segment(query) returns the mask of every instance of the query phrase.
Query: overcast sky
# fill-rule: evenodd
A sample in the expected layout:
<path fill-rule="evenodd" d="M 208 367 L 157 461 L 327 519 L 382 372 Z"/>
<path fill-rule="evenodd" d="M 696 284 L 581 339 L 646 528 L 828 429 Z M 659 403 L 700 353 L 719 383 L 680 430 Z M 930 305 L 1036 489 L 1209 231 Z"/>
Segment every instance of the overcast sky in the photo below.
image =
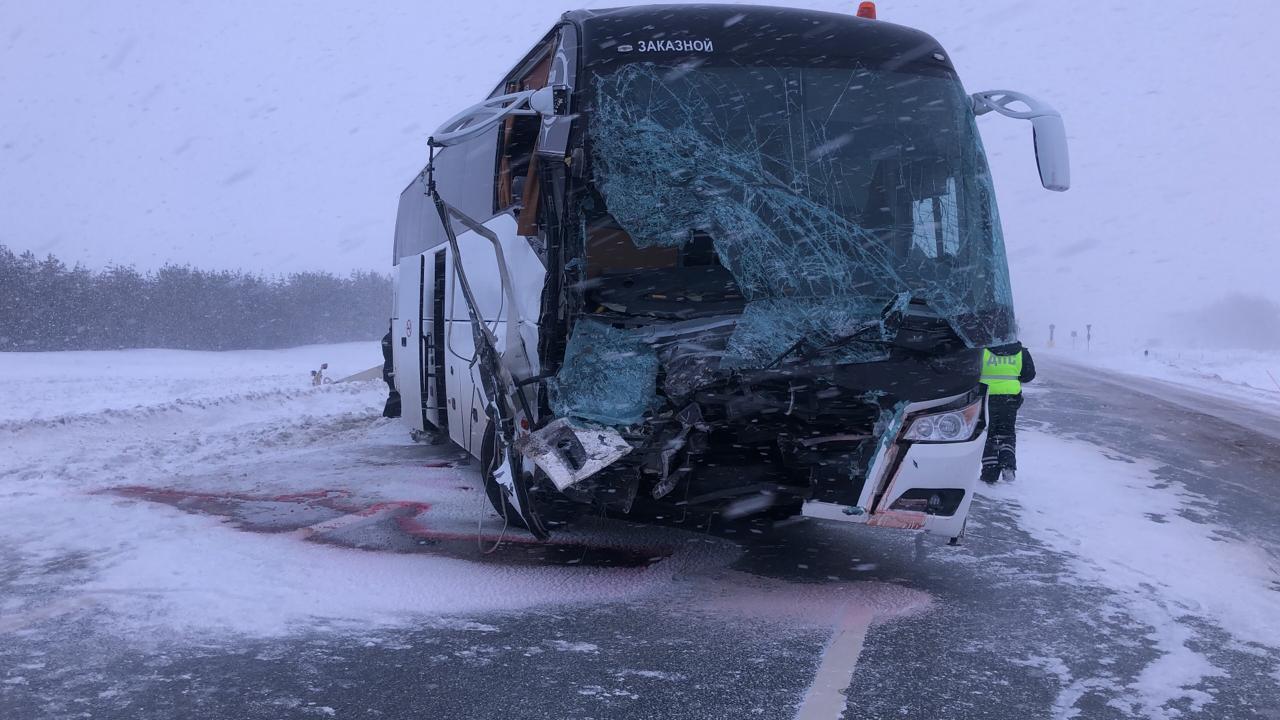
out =
<path fill-rule="evenodd" d="M 523 0 L 352 2 L 150 2 L 0 0 L 0 243 L 97 267 L 116 262 L 151 268 L 169 262 L 277 273 L 305 269 L 388 269 L 397 194 L 425 161 L 425 137 L 442 119 L 484 96 L 502 74 L 569 7 L 606 7 L 618 2 L 559 3 Z M 1028 124 L 986 115 L 979 123 L 991 155 L 1024 335 L 1035 340 L 1048 322 L 1080 328 L 1087 321 L 1114 338 L 1156 333 L 1171 315 L 1194 312 L 1233 291 L 1278 300 L 1274 278 L 1280 257 L 1280 141 L 1274 128 L 1280 97 L 1274 36 L 1280 4 L 1262 1 L 1207 4 L 1200 2 L 1051 3 L 1008 0 L 887 0 L 879 3 L 882 19 L 926 29 L 947 47 L 969 91 L 1007 87 L 1036 94 L 1062 109 L 1071 141 L 1075 188 L 1063 195 L 1038 188 Z M 850 12 L 857 2 L 810 1 L 790 4 Z"/>

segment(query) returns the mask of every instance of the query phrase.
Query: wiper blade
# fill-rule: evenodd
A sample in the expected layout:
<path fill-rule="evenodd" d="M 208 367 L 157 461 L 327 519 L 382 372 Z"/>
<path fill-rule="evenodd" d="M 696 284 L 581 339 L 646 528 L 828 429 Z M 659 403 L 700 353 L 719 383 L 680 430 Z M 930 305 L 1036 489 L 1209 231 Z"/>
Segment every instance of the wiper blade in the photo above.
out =
<path fill-rule="evenodd" d="M 877 322 L 866 325 L 853 332 L 841 336 L 826 344 L 812 349 L 801 355 L 801 360 L 809 360 L 824 354 L 844 348 L 856 342 L 866 344 L 873 344 L 891 346 L 895 344 L 892 340 L 881 338 L 865 338 L 861 336 L 869 331 L 881 329 L 882 323 Z"/>
<path fill-rule="evenodd" d="M 812 350 L 802 355 L 802 359 L 809 359 L 824 352 L 844 346 L 858 339 L 861 334 L 873 329 L 877 329 L 882 325 L 878 322 L 867 324 L 850 333 L 844 335 L 832 342 Z M 771 369 L 800 348 L 807 342 L 808 338 L 803 336 L 763 368 Z M 887 342 L 885 341 L 871 341 L 875 342 Z"/>

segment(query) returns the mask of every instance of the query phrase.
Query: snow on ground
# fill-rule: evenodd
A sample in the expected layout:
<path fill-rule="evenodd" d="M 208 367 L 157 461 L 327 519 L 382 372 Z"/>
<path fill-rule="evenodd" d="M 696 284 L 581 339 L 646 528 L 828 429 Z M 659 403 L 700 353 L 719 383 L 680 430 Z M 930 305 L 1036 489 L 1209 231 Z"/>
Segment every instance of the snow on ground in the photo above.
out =
<path fill-rule="evenodd" d="M 251 533 L 231 527 L 217 517 L 112 492 L 113 488 L 141 486 L 187 492 L 263 497 L 343 489 L 360 508 L 384 501 L 429 505 L 431 522 L 475 531 L 478 522 L 494 523 L 470 467 L 425 469 L 402 424 L 379 417 L 386 386 L 380 381 L 311 386 L 308 370 L 327 360 L 335 377 L 369 367 L 379 357 L 376 342 L 269 352 L 196 353 L 152 351 L 0 355 L 0 402 L 6 414 L 0 425 L 0 553 L 27 590 L 0 605 L 0 631 L 18 631 L 47 617 L 101 611 L 127 634 L 182 632 L 268 636 L 330 624 L 374 628 L 412 619 L 626 596 L 670 579 L 679 561 L 651 570 L 553 567 L 521 568 L 517 586 L 511 567 L 429 555 L 366 552 L 301 540 L 294 534 Z"/>
<path fill-rule="evenodd" d="M 1115 608 L 1152 627 L 1151 639 L 1164 655 L 1145 670 L 1135 685 L 1124 690 L 1137 699 L 1123 710 L 1146 717 L 1177 717 L 1164 706 L 1179 699 L 1189 700 L 1193 708 L 1201 708 L 1213 698 L 1191 689 L 1207 678 L 1224 673 L 1191 646 L 1194 632 L 1187 619 L 1198 619 L 1217 625 L 1243 643 L 1261 643 L 1280 649 L 1280 593 L 1274 592 L 1280 569 L 1264 550 L 1241 541 L 1222 529 L 1191 518 L 1211 501 L 1174 482 L 1157 479 L 1149 463 L 1107 454 L 1095 446 L 1026 430 L 1019 435 L 1020 474 L 1017 483 L 982 489 L 983 494 L 1011 503 L 1016 509 L 1019 524 L 1047 546 L 1072 557 L 1077 579 L 1116 591 Z M 1074 678 L 1064 677 L 1060 706 L 1065 711 L 1082 689 L 1112 684 L 1109 678 Z M 1066 665 L 1053 658 L 1027 658 L 1027 662 L 1062 676 Z"/>
<path fill-rule="evenodd" d="M 103 631 L 128 638 L 274 636 L 326 629 L 358 633 L 407 624 L 459 623 L 478 613 L 629 599 L 692 577 L 712 612 L 719 602 L 792 623 L 822 624 L 848 603 L 863 603 L 885 620 L 929 602 L 922 592 L 871 582 L 820 592 L 741 577 L 725 568 L 738 552 L 733 542 L 671 530 L 589 520 L 557 533 L 557 538 L 665 559 L 647 564 L 578 566 L 521 559 L 521 531 L 502 527 L 483 496 L 474 466 L 448 446 L 413 444 L 402 421 L 380 418 L 386 387 L 380 380 L 312 386 L 308 371 L 327 361 L 333 378 L 365 369 L 380 356 L 376 342 L 284 350 L 211 353 L 148 350 L 82 353 L 0 354 L 0 566 L 12 572 L 0 578 L 0 632 L 34 632 L 41 621 L 91 617 Z M 240 514 L 247 505 L 256 508 L 252 522 L 294 522 L 288 531 L 246 527 Z M 500 536 L 507 539 L 508 561 L 488 560 L 484 553 Z M 780 611 L 808 604 L 808 617 Z M 351 507 L 338 517 L 326 504 Z M 315 503 L 297 505 L 298 497 L 321 498 Z M 300 524 L 297 516 L 328 511 Z"/>
<path fill-rule="evenodd" d="M 270 636 L 326 629 L 361 633 L 408 623 L 443 623 L 485 631 L 468 617 L 488 612 L 628 599 L 681 585 L 701 600 L 689 606 L 719 616 L 827 623 L 849 604 L 871 607 L 881 621 L 929 605 L 929 596 L 914 589 L 873 583 L 799 585 L 744 575 L 726 568 L 738 551 L 726 541 L 659 529 L 609 524 L 609 542 L 647 546 L 671 556 L 645 567 L 576 567 L 563 564 L 483 562 L 474 534 L 482 525 L 490 540 L 502 532 L 480 491 L 473 466 L 425 461 L 426 446 L 409 443 L 403 424 L 379 417 L 385 387 L 380 381 L 311 386 L 307 370 L 329 361 L 333 377 L 367 368 L 378 357 L 375 343 L 264 352 L 176 353 L 161 350 L 0 356 L 0 563 L 15 580 L 0 599 L 0 632 L 27 633 L 43 620 L 91 617 L 110 633 L 139 638 L 175 636 Z M 1021 442 L 1024 470 L 1019 482 L 983 491 L 1014 508 L 1021 526 L 1050 548 L 1071 557 L 1076 581 L 1114 590 L 1114 610 L 1142 623 L 1162 656 L 1133 684 L 1106 677 L 1072 677 L 1062 658 L 1028 657 L 1023 661 L 1063 680 L 1058 714 L 1072 718 L 1074 700 L 1091 688 L 1114 687 L 1131 699 L 1123 711 L 1160 718 L 1178 700 L 1202 707 L 1212 699 L 1191 687 L 1224 672 L 1195 647 L 1193 621 L 1213 623 L 1241 642 L 1280 645 L 1280 594 L 1273 589 L 1277 571 L 1269 556 L 1203 520 L 1209 501 L 1174 482 L 1158 481 L 1147 463 L 1116 457 L 1085 443 L 1025 431 Z M 337 522 L 372 526 L 384 516 L 350 514 L 289 532 L 249 532 L 214 515 L 118 489 L 149 487 L 194 497 L 276 497 L 340 491 L 354 507 L 413 507 L 423 521 L 459 541 L 466 553 L 372 552 L 353 546 L 303 540 Z"/>
<path fill-rule="evenodd" d="M 203 404 L 228 395 L 243 396 L 251 392 L 269 392 L 287 388 L 304 388 L 310 383 L 310 372 L 328 362 L 327 376 L 336 380 L 382 363 L 381 348 L 377 342 L 357 342 L 345 344 L 308 346 L 279 350 L 255 350 L 228 352 L 208 352 L 154 349 L 100 351 L 28 353 L 0 353 L 0 420 L 52 419 L 111 410 L 126 410 L 171 403 Z"/>
<path fill-rule="evenodd" d="M 1263 402 L 1280 407 L 1280 353 L 1226 348 L 1201 349 L 1139 348 L 1130 349 L 1106 348 L 1087 351 L 1058 348 L 1050 350 L 1031 348 L 1037 357 L 1041 355 L 1073 363 L 1094 366 L 1118 373 L 1146 377 L 1190 387 L 1211 394 L 1247 402 Z"/>

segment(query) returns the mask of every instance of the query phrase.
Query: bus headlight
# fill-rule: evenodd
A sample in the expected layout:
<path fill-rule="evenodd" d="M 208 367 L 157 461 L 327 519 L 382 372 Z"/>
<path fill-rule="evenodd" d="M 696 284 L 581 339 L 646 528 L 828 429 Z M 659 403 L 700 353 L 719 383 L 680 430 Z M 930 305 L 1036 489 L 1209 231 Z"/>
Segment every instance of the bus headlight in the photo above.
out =
<path fill-rule="evenodd" d="M 918 416 L 912 420 L 903 439 L 915 442 L 964 442 L 970 440 L 973 436 L 981 414 L 982 400 L 980 400 L 958 409 Z"/>

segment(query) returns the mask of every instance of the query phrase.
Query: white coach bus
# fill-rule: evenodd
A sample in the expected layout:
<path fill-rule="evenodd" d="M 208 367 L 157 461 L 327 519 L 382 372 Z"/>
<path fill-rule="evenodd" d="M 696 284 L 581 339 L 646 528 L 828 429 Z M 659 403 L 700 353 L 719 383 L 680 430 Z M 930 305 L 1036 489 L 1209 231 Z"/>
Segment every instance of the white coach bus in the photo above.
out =
<path fill-rule="evenodd" d="M 989 111 L 1030 121 L 1043 186 L 1065 191 L 1070 179 L 1061 117 L 1045 103 L 1009 90 L 967 94 L 945 50 L 926 33 L 864 17 L 756 6 L 702 5 L 571 11 L 520 60 L 484 100 L 452 117 L 430 138 L 430 162 L 400 195 L 394 250 L 397 286 L 392 322 L 396 381 L 410 429 L 444 436 L 479 459 L 490 500 L 501 515 L 544 539 L 549 534 L 540 509 L 553 493 L 622 514 L 641 506 L 705 512 L 795 514 L 960 537 L 977 481 L 985 435 L 985 391 L 979 380 L 982 348 L 1016 339 L 1007 263 L 991 177 L 974 119 Z"/>

